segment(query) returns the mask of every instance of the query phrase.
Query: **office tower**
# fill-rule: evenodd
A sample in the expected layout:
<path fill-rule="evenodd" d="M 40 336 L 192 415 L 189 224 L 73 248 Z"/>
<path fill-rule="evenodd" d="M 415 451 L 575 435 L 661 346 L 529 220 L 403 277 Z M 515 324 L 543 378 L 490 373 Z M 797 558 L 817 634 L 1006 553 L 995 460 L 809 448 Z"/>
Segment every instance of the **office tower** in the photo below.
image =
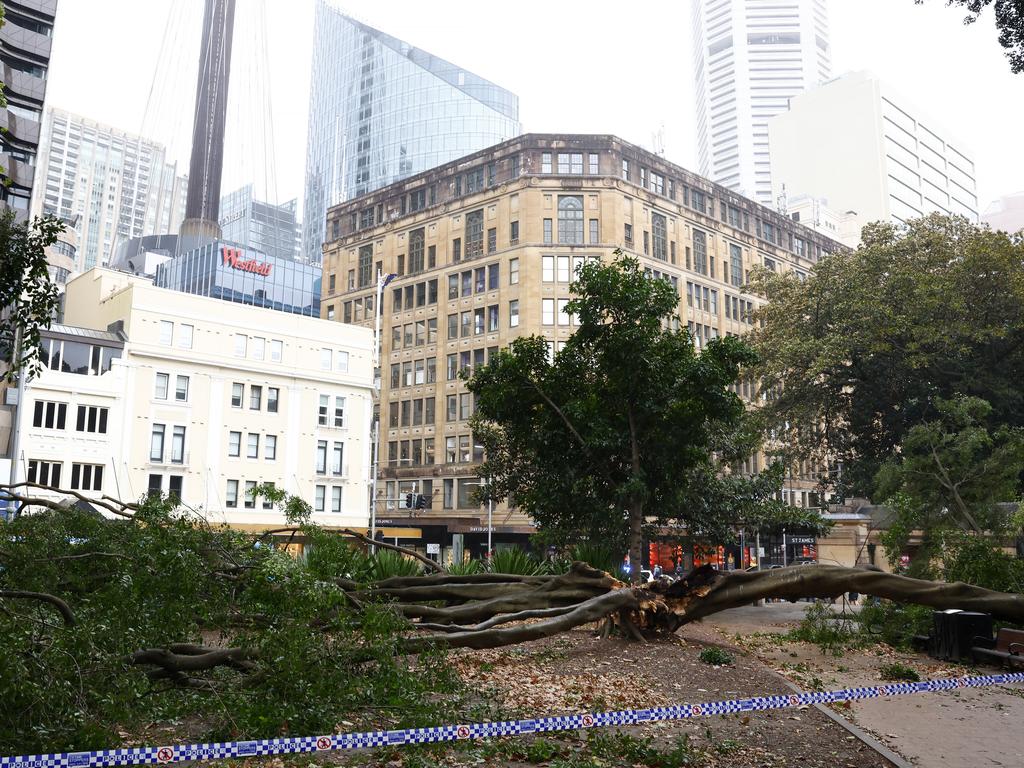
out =
<path fill-rule="evenodd" d="M 281 259 L 297 259 L 300 241 L 300 228 L 296 217 L 297 199 L 278 205 L 260 201 L 254 198 L 252 185 L 248 184 L 221 198 L 220 209 L 220 223 L 223 240 L 257 250 L 269 256 Z"/>
<path fill-rule="evenodd" d="M 994 229 L 1014 233 L 1024 230 L 1024 191 L 1004 196 L 992 202 L 984 212 L 982 216 L 982 221 Z"/>
<path fill-rule="evenodd" d="M 67 220 L 76 219 L 78 234 L 78 271 L 85 271 L 94 266 L 109 264 L 117 246 L 144 234 L 154 234 L 148 227 L 183 215 L 183 201 L 163 191 L 165 179 L 185 183 L 175 174 L 175 165 L 167 163 L 164 146 L 152 141 L 59 109 L 47 108 L 39 159 L 39 182 L 42 188 L 32 204 L 34 214 L 52 214 Z"/>
<path fill-rule="evenodd" d="M 831 76 L 827 0 L 692 0 L 696 107 L 699 169 L 703 176 L 766 205 L 773 205 L 767 124 L 768 119 L 788 109 L 789 99 Z"/>
<path fill-rule="evenodd" d="M 974 164 L 970 150 L 930 115 L 869 72 L 848 73 L 792 99 L 791 109 L 769 121 L 772 179 L 776 194 L 781 194 L 783 184 L 788 195 L 809 195 L 826 199 L 834 211 L 854 211 L 863 223 L 882 220 L 898 223 L 933 212 L 963 215 L 975 223 L 978 219 Z"/>
<path fill-rule="evenodd" d="M 0 112 L 0 207 L 16 210 L 19 219 L 26 220 L 30 211 L 37 153 L 38 149 L 57 0 L 6 0 L 3 4 L 4 22 L 0 29 L 0 55 L 3 61 L 3 89 L 7 104 Z"/>
<path fill-rule="evenodd" d="M 482 455 L 468 426 L 475 404 L 458 373 L 484 364 L 516 337 L 542 335 L 553 355 L 573 332 L 576 320 L 566 309 L 576 268 L 588 259 L 610 260 L 616 246 L 639 258 L 651 278 L 669 281 L 681 300 L 674 327 L 688 327 L 699 347 L 718 335 L 741 334 L 754 327 L 751 312 L 759 300 L 742 289 L 754 265 L 805 275 L 824 253 L 841 248 L 835 241 L 640 148 L 610 136 L 528 134 L 446 164 L 332 208 L 328 215 L 329 231 L 337 235 L 325 246 L 322 317 L 373 327 L 378 309 L 381 319 L 380 462 L 378 512 L 383 524 L 419 528 L 423 536 L 405 543 L 447 557 L 449 548 L 479 556 L 486 545 L 486 512 L 473 502 Z M 534 528 L 523 512 L 499 504 L 494 515 L 495 545 L 525 544 Z M 817 506 L 810 480 L 787 489 L 787 498 L 802 506 Z M 411 492 L 432 498 L 431 510 L 398 510 L 395 502 Z M 376 270 L 396 274 L 376 306 Z M 748 400 L 757 396 L 750 381 L 736 385 Z M 746 471 L 757 470 L 755 458 Z"/>
<path fill-rule="evenodd" d="M 320 0 L 316 8 L 303 217 L 302 259 L 319 264 L 325 235 L 326 211 L 332 206 L 519 134 L 518 97 L 479 76 L 358 21 Z"/>

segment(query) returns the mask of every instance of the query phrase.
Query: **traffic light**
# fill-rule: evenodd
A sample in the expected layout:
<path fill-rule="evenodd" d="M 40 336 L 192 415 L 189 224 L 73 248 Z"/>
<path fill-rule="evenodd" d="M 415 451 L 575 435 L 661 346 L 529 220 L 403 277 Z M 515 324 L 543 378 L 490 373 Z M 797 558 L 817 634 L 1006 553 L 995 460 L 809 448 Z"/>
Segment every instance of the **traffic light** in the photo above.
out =
<path fill-rule="evenodd" d="M 418 509 L 427 509 L 429 504 L 429 497 L 425 495 L 421 494 L 417 494 L 415 508 Z"/>
<path fill-rule="evenodd" d="M 415 507 L 416 494 L 410 493 L 405 494 L 405 508 L 410 509 L 414 509 Z"/>

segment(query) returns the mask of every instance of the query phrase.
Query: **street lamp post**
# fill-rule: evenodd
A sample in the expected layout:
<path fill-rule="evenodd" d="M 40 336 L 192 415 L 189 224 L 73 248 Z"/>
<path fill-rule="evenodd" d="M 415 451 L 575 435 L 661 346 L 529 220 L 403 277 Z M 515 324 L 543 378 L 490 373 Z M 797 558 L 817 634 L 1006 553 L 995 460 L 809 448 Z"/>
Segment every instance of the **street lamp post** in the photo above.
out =
<path fill-rule="evenodd" d="M 379 268 L 377 272 L 374 335 L 374 342 L 372 358 L 373 364 L 373 399 L 375 403 L 379 403 L 380 382 L 380 329 L 382 309 L 382 299 L 384 289 L 396 275 L 392 274 L 383 274 Z M 370 504 L 370 534 L 371 542 L 375 540 L 376 526 L 377 482 L 379 456 L 379 414 L 372 421 L 371 437 L 372 441 L 372 452 Z M 370 548 L 370 555 L 375 554 L 375 545 L 371 543 Z"/>

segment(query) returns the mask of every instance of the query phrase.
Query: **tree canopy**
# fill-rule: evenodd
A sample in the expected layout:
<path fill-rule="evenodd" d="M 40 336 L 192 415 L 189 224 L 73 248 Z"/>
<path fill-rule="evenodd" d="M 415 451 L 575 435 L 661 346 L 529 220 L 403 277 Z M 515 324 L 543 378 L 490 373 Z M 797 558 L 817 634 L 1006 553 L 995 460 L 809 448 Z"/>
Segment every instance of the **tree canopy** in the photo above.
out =
<path fill-rule="evenodd" d="M 668 282 L 647 277 L 637 259 L 618 255 L 612 264 L 587 263 L 570 288 L 576 297 L 565 310 L 577 319 L 577 330 L 551 358 L 545 338 L 520 338 L 469 379 L 468 388 L 477 396 L 473 435 L 484 446 L 486 459 L 480 471 L 490 482 L 483 493 L 506 499 L 530 514 L 547 540 L 563 544 L 591 540 L 628 548 L 637 572 L 643 533 L 666 526 L 717 542 L 730 538 L 733 525 L 796 517 L 796 512 L 775 499 L 781 484 L 781 470 L 750 477 L 727 474 L 718 460 L 745 457 L 754 448 L 743 435 L 745 405 L 729 387 L 756 357 L 747 345 L 735 337 L 714 339 L 698 352 L 686 330 L 669 328 L 678 307 L 678 295 Z"/>
<path fill-rule="evenodd" d="M 765 429 L 771 429 L 793 456 L 815 457 L 843 470 L 832 472 L 825 482 L 849 493 L 873 496 L 877 471 L 904 442 L 913 427 L 938 418 L 941 403 L 959 396 L 978 398 L 991 406 L 990 425 L 1024 426 L 1024 393 L 1019 384 L 1024 374 L 1024 239 L 973 225 L 963 218 L 933 215 L 901 226 L 877 223 L 864 228 L 862 245 L 854 252 L 831 255 L 813 267 L 804 283 L 791 275 L 759 271 L 753 275 L 750 289 L 769 300 L 759 313 L 760 326 L 750 339 L 761 358 L 756 370 L 770 396 L 760 415 Z"/>
<path fill-rule="evenodd" d="M 13 381 L 21 369 L 34 373 L 40 368 L 40 331 L 48 327 L 58 307 L 58 291 L 49 274 L 45 248 L 55 242 L 64 225 L 57 218 L 50 216 L 36 219 L 30 224 L 18 222 L 14 210 L 0 211 L 0 315 L 4 319 L 0 324 L 0 360 L 8 365 L 2 376 L 8 381 Z"/>
<path fill-rule="evenodd" d="M 1024 3 L 1019 0 L 947 0 L 947 5 L 965 8 L 968 12 L 963 22 L 968 25 L 975 23 L 986 8 L 994 3 L 995 25 L 998 31 L 998 40 L 1010 62 L 1011 71 L 1016 74 L 1024 72 Z M 918 5 L 925 0 L 915 0 Z"/>

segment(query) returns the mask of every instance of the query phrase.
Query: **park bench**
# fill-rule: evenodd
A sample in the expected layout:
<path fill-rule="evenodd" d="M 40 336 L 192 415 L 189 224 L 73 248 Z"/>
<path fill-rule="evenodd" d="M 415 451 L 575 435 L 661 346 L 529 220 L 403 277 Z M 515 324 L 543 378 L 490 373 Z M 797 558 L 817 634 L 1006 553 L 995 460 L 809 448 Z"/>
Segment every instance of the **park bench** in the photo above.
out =
<path fill-rule="evenodd" d="M 980 636 L 974 638 L 975 642 L 971 650 L 976 661 L 979 656 L 989 659 L 995 659 L 1005 663 L 1024 665 L 1024 630 L 1001 628 L 997 633 L 995 638 Z"/>

